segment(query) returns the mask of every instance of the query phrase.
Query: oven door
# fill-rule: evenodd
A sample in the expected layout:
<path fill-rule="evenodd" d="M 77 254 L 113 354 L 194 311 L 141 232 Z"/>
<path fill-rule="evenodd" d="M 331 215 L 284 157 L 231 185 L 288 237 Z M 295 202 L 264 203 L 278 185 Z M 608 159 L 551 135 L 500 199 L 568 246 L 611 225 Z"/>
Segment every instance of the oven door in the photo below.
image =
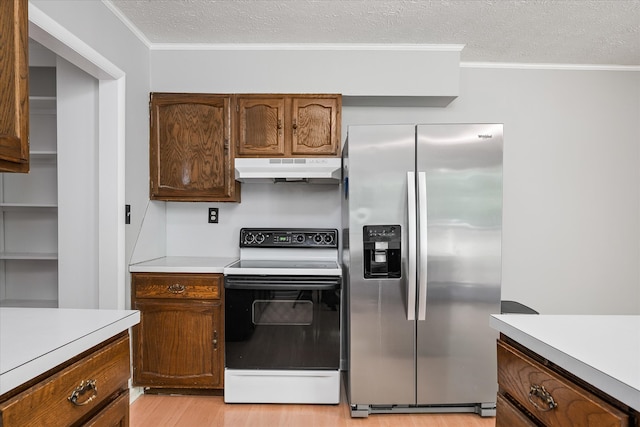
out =
<path fill-rule="evenodd" d="M 340 349 L 340 298 L 341 278 L 336 276 L 240 276 L 229 275 L 225 277 L 225 366 L 229 369 L 267 369 L 271 370 L 330 369 L 339 369 Z"/>

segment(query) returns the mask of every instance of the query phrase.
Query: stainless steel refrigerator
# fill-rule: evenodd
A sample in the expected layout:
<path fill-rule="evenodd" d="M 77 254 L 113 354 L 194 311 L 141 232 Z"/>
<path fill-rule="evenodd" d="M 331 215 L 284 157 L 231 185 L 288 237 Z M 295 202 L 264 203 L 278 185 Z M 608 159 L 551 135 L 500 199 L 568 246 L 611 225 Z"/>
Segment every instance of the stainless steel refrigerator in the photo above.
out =
<path fill-rule="evenodd" d="M 345 327 L 344 344 L 348 358 L 346 385 L 352 416 L 364 417 L 376 412 L 475 412 L 484 416 L 494 415 L 497 388 L 496 359 L 496 332 L 489 327 L 489 314 L 500 312 L 501 276 L 502 168 L 503 124 L 436 124 L 430 125 L 372 125 L 350 126 L 343 150 L 343 260 L 345 291 L 344 317 Z"/>

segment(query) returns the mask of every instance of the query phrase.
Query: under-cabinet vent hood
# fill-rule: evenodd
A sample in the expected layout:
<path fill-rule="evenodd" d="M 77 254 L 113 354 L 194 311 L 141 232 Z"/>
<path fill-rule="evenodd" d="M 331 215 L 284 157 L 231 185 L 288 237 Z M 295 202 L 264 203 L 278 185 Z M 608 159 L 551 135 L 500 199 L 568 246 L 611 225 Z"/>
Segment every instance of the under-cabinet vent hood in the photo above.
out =
<path fill-rule="evenodd" d="M 268 182 L 272 183 L 285 182 L 301 182 L 323 184 L 339 184 L 341 179 L 341 159 L 336 157 L 324 157 L 320 158 L 235 158 L 235 180 L 242 182 Z"/>

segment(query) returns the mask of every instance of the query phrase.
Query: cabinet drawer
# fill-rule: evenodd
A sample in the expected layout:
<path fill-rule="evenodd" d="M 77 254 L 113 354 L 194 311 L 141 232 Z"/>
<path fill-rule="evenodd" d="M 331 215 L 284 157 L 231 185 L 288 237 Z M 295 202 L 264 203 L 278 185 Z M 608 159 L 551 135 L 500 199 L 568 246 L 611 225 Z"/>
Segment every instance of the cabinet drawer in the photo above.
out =
<path fill-rule="evenodd" d="M 0 405 L 0 425 L 7 427 L 12 426 L 70 426 L 101 406 L 118 391 L 127 389 L 127 382 L 130 376 L 129 363 L 129 336 L 124 336 L 51 376 Z M 94 381 L 94 387 L 82 387 L 81 383 L 85 384 L 89 381 Z M 77 404 L 71 402 L 73 397 Z"/>
<path fill-rule="evenodd" d="M 560 374 L 545 367 L 502 341 L 498 341 L 498 381 L 501 392 L 508 394 L 532 414 L 546 425 L 555 426 L 570 426 L 575 427 L 590 426 L 594 427 L 629 426 L 628 416 L 624 413 Z M 556 402 L 554 408 L 551 402 Z"/>
<path fill-rule="evenodd" d="M 133 274 L 133 280 L 134 292 L 135 298 L 172 298 L 179 299 L 220 299 L 221 275 L 213 274 Z"/>
<path fill-rule="evenodd" d="M 536 424 L 521 412 L 510 402 L 501 395 L 497 394 L 496 411 L 496 427 L 536 427 Z"/>
<path fill-rule="evenodd" d="M 89 421 L 83 427 L 129 427 L 129 391 L 127 390 L 120 395 L 103 409 Z"/>

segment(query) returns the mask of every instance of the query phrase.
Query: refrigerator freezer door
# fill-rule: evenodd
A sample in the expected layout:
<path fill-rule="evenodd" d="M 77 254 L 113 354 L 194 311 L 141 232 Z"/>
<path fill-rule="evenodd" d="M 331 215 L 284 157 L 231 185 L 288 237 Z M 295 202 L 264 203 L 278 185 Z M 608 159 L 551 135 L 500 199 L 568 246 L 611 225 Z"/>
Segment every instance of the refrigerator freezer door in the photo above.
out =
<path fill-rule="evenodd" d="M 428 266 L 426 295 L 419 293 L 418 300 L 424 302 L 426 297 L 426 320 L 417 322 L 417 404 L 422 405 L 457 404 L 461 405 L 494 402 L 497 390 L 495 341 L 498 335 L 489 327 L 489 314 L 500 312 L 502 181 L 502 125 L 498 124 L 480 125 L 420 125 L 417 129 L 417 173 L 425 173 L 427 206 L 427 261 L 418 264 L 418 276 L 423 275 Z"/>
<path fill-rule="evenodd" d="M 345 182 L 348 182 L 343 208 L 348 210 L 348 222 L 343 234 L 343 242 L 349 249 L 349 274 L 345 281 L 345 289 L 348 294 L 349 307 L 348 320 L 348 345 L 350 351 L 348 385 L 349 400 L 351 404 L 398 404 L 402 405 L 415 404 L 415 321 L 407 320 L 407 311 L 416 308 L 407 308 L 408 236 L 408 185 L 407 172 L 415 169 L 415 127 L 411 125 L 393 125 L 389 126 L 349 126 L 346 146 L 349 154 L 344 163 Z M 400 225 L 401 249 L 401 278 L 365 278 L 363 254 L 364 226 Z"/>

